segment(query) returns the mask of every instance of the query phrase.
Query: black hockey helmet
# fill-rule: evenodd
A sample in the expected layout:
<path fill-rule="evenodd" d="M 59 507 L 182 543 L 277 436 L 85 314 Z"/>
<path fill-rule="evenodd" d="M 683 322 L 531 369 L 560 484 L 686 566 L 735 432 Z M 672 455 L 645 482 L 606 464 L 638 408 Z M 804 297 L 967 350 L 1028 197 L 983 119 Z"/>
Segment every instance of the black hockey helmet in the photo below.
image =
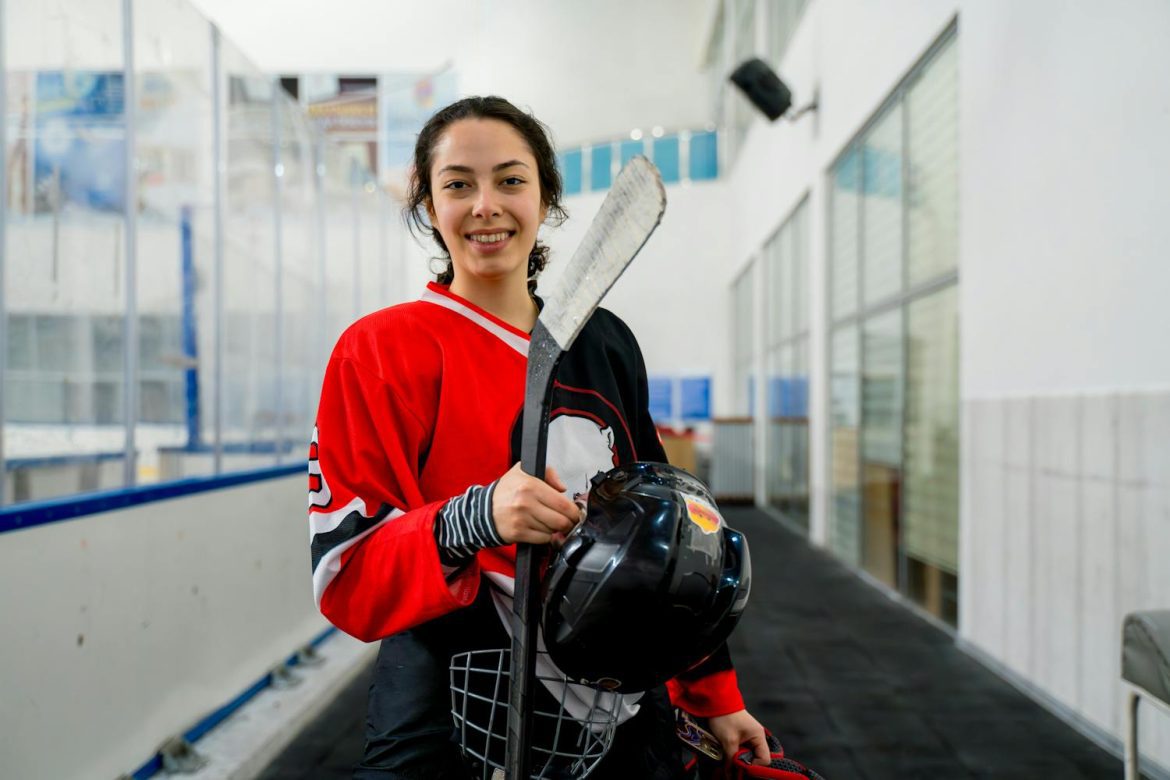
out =
<path fill-rule="evenodd" d="M 624 693 L 647 690 L 685 671 L 713 653 L 732 631 L 749 599 L 750 561 L 746 537 L 726 526 L 708 489 L 701 481 L 681 469 L 658 463 L 636 463 L 618 467 L 594 478 L 585 518 L 573 531 L 551 563 L 543 585 L 543 628 L 548 654 L 569 679 Z"/>

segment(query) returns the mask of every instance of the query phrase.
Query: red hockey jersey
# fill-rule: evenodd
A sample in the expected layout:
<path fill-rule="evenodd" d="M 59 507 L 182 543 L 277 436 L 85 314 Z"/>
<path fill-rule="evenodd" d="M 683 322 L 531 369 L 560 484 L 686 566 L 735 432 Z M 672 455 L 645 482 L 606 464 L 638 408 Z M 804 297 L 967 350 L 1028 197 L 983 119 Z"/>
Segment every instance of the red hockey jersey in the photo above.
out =
<path fill-rule="evenodd" d="M 446 501 L 471 485 L 492 483 L 518 461 L 528 342 L 528 335 L 432 282 L 420 300 L 384 309 L 360 319 L 340 337 L 326 370 L 309 460 L 309 509 L 314 596 L 323 614 L 341 630 L 368 642 L 417 626 L 472 603 L 486 574 L 510 594 L 515 562 L 515 546 L 482 549 L 471 564 L 450 582 L 443 575 L 434 534 L 435 516 Z M 548 458 L 573 494 L 586 493 L 592 475 L 631 460 L 666 460 L 649 415 L 645 369 L 634 335 L 614 314 L 598 309 L 561 363 L 555 384 L 549 432 Z M 699 715 L 720 715 L 743 708 L 733 670 L 719 667 L 704 675 L 690 674 L 668 686 L 675 702 Z"/>

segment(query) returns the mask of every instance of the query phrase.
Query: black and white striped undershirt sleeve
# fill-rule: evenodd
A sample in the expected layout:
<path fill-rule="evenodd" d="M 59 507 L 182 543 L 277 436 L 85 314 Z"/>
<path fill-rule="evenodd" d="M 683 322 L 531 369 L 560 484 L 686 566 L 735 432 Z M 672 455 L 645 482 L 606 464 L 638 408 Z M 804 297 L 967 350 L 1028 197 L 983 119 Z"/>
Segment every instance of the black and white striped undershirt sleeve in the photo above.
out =
<path fill-rule="evenodd" d="M 463 494 L 449 500 L 439 513 L 435 525 L 435 533 L 441 563 L 447 567 L 461 567 L 471 560 L 478 551 L 483 548 L 503 546 L 505 542 L 498 534 L 492 515 L 492 498 L 497 481 L 485 486 L 472 486 Z"/>

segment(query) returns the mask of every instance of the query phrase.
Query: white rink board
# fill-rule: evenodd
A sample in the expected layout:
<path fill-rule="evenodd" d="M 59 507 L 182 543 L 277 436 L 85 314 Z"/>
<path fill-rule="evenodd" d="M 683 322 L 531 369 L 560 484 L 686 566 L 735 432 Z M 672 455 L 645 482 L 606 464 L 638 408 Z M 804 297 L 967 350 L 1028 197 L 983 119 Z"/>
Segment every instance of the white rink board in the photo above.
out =
<path fill-rule="evenodd" d="M 1123 729 L 1120 672 L 1121 625 L 1125 615 L 1134 610 L 1170 607 L 1170 449 L 1170 391 L 982 400 L 965 403 L 964 472 L 964 520 L 968 528 L 963 551 L 964 582 L 960 632 L 964 638 L 1094 728 L 1120 741 Z M 1140 744 L 1145 756 L 1170 767 L 1170 716 L 1142 707 Z"/>
<path fill-rule="evenodd" d="M 312 602 L 304 477 L 296 474 L 46 525 L 0 535 L 0 609 L 5 634 L 0 646 L 0 751 L 5 777 L 95 778 L 132 772 L 150 758 L 164 739 L 187 729 L 261 678 L 267 670 L 328 627 Z"/>

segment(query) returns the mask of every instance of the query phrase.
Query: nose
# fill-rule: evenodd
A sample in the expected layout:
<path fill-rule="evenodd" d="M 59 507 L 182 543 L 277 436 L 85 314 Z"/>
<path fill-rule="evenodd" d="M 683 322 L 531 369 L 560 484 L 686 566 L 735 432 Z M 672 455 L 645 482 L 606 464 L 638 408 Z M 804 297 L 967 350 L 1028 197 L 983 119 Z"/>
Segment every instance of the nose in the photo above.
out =
<path fill-rule="evenodd" d="M 497 197 L 497 193 L 491 188 L 487 187 L 480 188 L 474 204 L 472 214 L 478 218 L 489 218 L 501 215 L 501 208 Z"/>

